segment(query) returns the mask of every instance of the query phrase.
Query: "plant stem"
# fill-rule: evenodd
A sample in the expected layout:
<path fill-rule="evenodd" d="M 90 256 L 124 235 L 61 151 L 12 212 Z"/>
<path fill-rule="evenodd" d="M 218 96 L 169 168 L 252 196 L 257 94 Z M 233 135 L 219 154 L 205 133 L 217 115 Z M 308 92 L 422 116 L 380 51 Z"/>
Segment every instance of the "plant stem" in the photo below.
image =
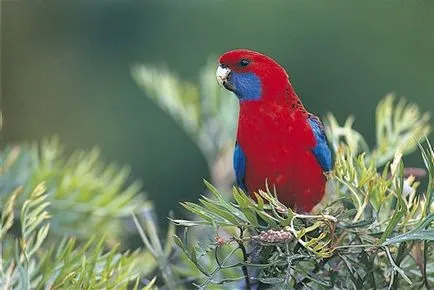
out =
<path fill-rule="evenodd" d="M 427 289 L 431 289 L 429 283 L 426 270 L 427 272 L 426 266 L 427 268 L 427 263 L 428 255 L 427 255 L 429 248 L 429 241 L 424 241 L 424 247 L 423 252 L 424 256 L 423 273 L 422 272 L 423 276 L 424 283 Z"/>
<path fill-rule="evenodd" d="M 242 241 L 243 239 L 244 229 L 241 227 L 239 227 L 240 231 L 240 237 L 238 243 L 243 255 L 243 263 L 247 262 L 248 255 L 245 247 Z M 251 284 L 248 272 L 247 266 L 244 264 L 241 266 L 245 279 L 246 289 L 249 290 L 251 290 Z"/>
<path fill-rule="evenodd" d="M 404 253 L 406 249 L 406 243 L 404 242 L 399 245 L 399 246 L 395 264 L 399 267 L 404 257 L 404 255 L 406 255 L 409 253 Z M 398 277 L 396 277 L 393 282 L 391 289 L 398 289 Z M 427 289 L 429 289 L 428 285 L 426 285 L 427 287 Z"/>

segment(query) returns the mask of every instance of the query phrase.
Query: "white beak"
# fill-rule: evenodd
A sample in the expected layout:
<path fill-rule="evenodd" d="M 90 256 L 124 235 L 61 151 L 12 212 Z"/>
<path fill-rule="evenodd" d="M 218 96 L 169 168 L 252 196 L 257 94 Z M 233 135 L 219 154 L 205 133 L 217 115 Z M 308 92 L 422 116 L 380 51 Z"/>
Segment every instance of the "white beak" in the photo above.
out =
<path fill-rule="evenodd" d="M 218 84 L 223 87 L 223 82 L 224 82 L 231 71 L 229 68 L 224 68 L 220 65 L 219 65 L 216 72 L 216 76 Z"/>

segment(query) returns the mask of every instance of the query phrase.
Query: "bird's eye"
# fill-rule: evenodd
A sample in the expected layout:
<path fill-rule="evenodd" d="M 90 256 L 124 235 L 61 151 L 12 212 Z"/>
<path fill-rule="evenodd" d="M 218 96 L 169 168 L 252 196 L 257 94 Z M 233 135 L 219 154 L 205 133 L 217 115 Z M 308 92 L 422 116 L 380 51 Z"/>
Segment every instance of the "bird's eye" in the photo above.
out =
<path fill-rule="evenodd" d="M 242 67 L 245 67 L 250 64 L 250 61 L 247 59 L 241 59 L 240 63 L 238 64 Z"/>

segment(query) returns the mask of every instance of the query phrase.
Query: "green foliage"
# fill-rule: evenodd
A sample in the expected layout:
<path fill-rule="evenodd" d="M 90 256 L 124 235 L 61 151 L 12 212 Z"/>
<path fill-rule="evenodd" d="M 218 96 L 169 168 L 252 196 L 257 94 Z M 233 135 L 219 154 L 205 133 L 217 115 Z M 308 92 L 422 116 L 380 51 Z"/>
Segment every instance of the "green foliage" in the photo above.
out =
<path fill-rule="evenodd" d="M 78 150 L 66 159 L 56 138 L 52 138 L 39 144 L 8 146 L 1 152 L 0 197 L 1 213 L 0 246 L 2 259 L 0 267 L 0 289 L 7 289 L 136 289 L 140 286 L 139 275 L 146 275 L 155 268 L 156 263 L 148 251 L 123 252 L 120 242 L 128 239 L 127 220 L 133 213 L 143 209 L 152 210 L 151 204 L 145 200 L 138 183 L 126 184 L 130 169 L 113 164 L 105 165 L 100 161 L 99 152 L 96 148 L 88 151 Z M 150 282 L 147 289 L 153 289 Z"/>
<path fill-rule="evenodd" d="M 173 270 L 173 266 L 169 260 L 171 254 L 173 249 L 174 243 L 175 226 L 170 223 L 166 238 L 166 242 L 164 246 L 160 240 L 155 222 L 150 211 L 144 211 L 142 215 L 144 217 L 143 222 L 143 226 L 142 224 L 137 216 L 133 214 L 133 219 L 145 246 L 150 252 L 153 258 L 157 263 L 160 272 L 165 285 L 169 289 L 182 289 L 182 284 L 179 277 Z M 156 276 L 154 282 L 151 281 L 147 287 L 151 287 L 155 282 L 157 277 Z"/>
<path fill-rule="evenodd" d="M 428 114 L 421 116 L 416 106 L 401 100 L 394 106 L 393 96 L 388 96 L 377 107 L 377 144 L 374 150 L 369 150 L 361 134 L 352 129 L 352 119 L 348 119 L 344 127 L 339 126 L 334 117 L 329 114 L 327 131 L 336 153 L 334 170 L 329 177 L 330 190 L 323 202 L 316 210 L 317 214 L 305 215 L 299 214 L 281 204 L 272 190 L 256 192 L 254 200 L 238 189 L 233 189 L 233 202 L 228 201 L 217 189 L 207 183 L 211 196 L 203 196 L 198 203 L 184 202 L 183 206 L 197 218 L 191 220 L 173 220 L 185 230 L 175 241 L 182 250 L 184 258 L 196 269 L 188 271 L 184 269 L 184 273 L 196 277 L 196 287 L 205 288 L 215 284 L 228 284 L 228 288 L 244 286 L 259 282 L 279 288 L 372 289 L 429 288 L 434 281 L 434 258 L 430 250 L 430 243 L 434 238 L 432 203 L 434 172 L 434 153 L 429 141 L 424 145 L 418 143 L 430 129 Z M 402 155 L 414 151 L 419 146 L 429 178 L 427 188 L 421 189 L 414 176 L 405 176 Z"/>
<path fill-rule="evenodd" d="M 354 122 L 354 118 L 350 117 L 345 121 L 344 126 L 340 126 L 333 115 L 329 113 L 325 121 L 328 137 L 336 152 L 342 141 L 349 146 L 350 150 L 353 154 L 366 153 L 367 157 L 375 160 L 375 164 L 378 168 L 391 160 L 398 148 L 405 154 L 410 153 L 417 148 L 416 143 L 431 132 L 430 119 L 430 115 L 426 113 L 421 114 L 420 110 L 417 105 L 408 103 L 405 99 L 401 98 L 395 105 L 395 95 L 389 94 L 378 104 L 376 112 L 376 145 L 373 150 L 370 150 L 365 140 L 361 134 L 352 128 Z"/>
<path fill-rule="evenodd" d="M 263 269 L 262 276 L 257 278 L 261 281 L 269 281 L 271 276 L 274 280 L 281 280 L 273 274 L 282 264 L 281 258 L 273 254 L 263 265 L 250 262 L 245 254 L 247 248 L 251 247 L 252 243 L 261 246 L 256 254 L 272 251 L 272 247 L 276 246 L 279 253 L 285 255 L 285 259 L 294 259 L 285 271 L 292 271 L 291 267 L 295 266 L 295 260 L 310 257 L 326 258 L 330 257 L 332 253 L 329 247 L 332 226 L 336 220 L 333 216 L 323 215 L 301 215 L 293 212 L 278 201 L 276 197 L 268 191 L 259 191 L 256 202 L 238 189 L 234 188 L 233 193 L 235 203 L 228 202 L 213 186 L 206 182 L 207 187 L 213 193 L 211 198 L 203 196 L 200 200 L 201 205 L 192 203 L 182 203 L 186 209 L 198 215 L 201 219 L 197 221 L 174 220 L 175 223 L 186 227 L 183 238 L 176 237 L 177 243 L 188 257 L 207 278 L 202 283 L 200 287 L 206 287 L 210 283 L 216 283 L 220 284 L 240 280 L 244 280 L 245 276 L 229 277 L 220 277 L 220 270 L 225 269 L 238 268 L 242 265 L 250 267 L 258 267 Z M 198 246 L 190 246 L 188 242 L 188 229 L 194 226 L 208 226 L 212 229 L 216 238 L 215 243 L 206 245 L 206 249 L 202 249 Z M 205 252 L 211 251 L 215 258 L 215 268 L 209 272 L 200 262 L 201 250 Z M 294 252 L 293 248 L 298 242 L 302 246 L 298 252 Z M 299 227 L 306 219 L 311 223 L 308 227 Z M 269 206 L 264 204 L 264 200 L 268 202 Z M 279 228 L 279 232 L 272 231 Z M 225 239 L 222 235 L 229 236 Z"/>
<path fill-rule="evenodd" d="M 134 264 L 138 253 L 118 253 L 116 246 L 109 250 L 104 249 L 104 240 L 91 239 L 84 244 L 78 245 L 75 238 L 64 238 L 57 244 L 46 246 L 46 241 L 51 229 L 51 211 L 52 205 L 48 201 L 49 197 L 44 182 L 34 188 L 26 198 L 20 207 L 16 202 L 24 192 L 22 188 L 17 189 L 7 196 L 1 215 L 0 242 L 0 247 L 2 258 L 0 262 L 0 289 L 98 289 L 107 288 L 125 289 L 132 284 L 137 290 L 138 274 L 134 268 Z M 18 218 L 20 230 L 18 234 L 14 228 L 14 223 Z"/>
<path fill-rule="evenodd" d="M 128 167 L 120 167 L 114 164 L 106 166 L 100 161 L 99 150 L 95 148 L 88 151 L 77 150 L 69 158 L 65 158 L 62 153 L 62 149 L 57 138 L 43 141 L 40 145 L 34 144 L 30 145 L 8 146 L 1 152 L 0 157 L 3 163 L 2 173 L 0 177 L 0 205 L 4 205 L 7 195 L 18 186 L 23 186 L 23 192 L 18 198 L 18 203 L 22 205 L 36 185 L 45 182 L 47 189 L 47 199 L 51 206 L 50 213 L 53 217 L 51 225 L 51 234 L 61 238 L 65 235 L 72 235 L 80 239 L 88 239 L 93 235 L 99 239 L 108 234 L 106 242 L 115 243 L 122 235 L 122 217 L 129 217 L 130 213 L 147 205 L 140 190 L 141 186 L 137 181 L 126 187 L 126 183 L 129 173 Z"/>
<path fill-rule="evenodd" d="M 207 160 L 211 174 L 212 181 L 219 189 L 230 189 L 233 180 L 233 176 L 230 165 L 233 144 L 235 136 L 238 105 L 237 100 L 231 93 L 218 87 L 215 74 L 216 57 L 210 57 L 205 67 L 201 70 L 198 85 L 183 80 L 166 69 L 157 68 L 147 65 L 137 65 L 133 67 L 132 74 L 137 83 L 160 108 L 168 113 L 195 142 Z"/>
<path fill-rule="evenodd" d="M 149 97 L 153 100 L 164 110 L 169 113 L 192 138 L 196 142 L 207 158 L 215 159 L 220 150 L 224 150 L 228 143 L 232 145 L 236 127 L 237 105 L 237 100 L 228 92 L 218 87 L 216 80 L 215 72 L 216 58 L 210 57 L 208 63 L 200 72 L 199 84 L 197 85 L 182 80 L 177 76 L 165 69 L 159 69 L 145 65 L 136 65 L 133 69 L 133 76 L 136 81 L 145 91 Z"/>

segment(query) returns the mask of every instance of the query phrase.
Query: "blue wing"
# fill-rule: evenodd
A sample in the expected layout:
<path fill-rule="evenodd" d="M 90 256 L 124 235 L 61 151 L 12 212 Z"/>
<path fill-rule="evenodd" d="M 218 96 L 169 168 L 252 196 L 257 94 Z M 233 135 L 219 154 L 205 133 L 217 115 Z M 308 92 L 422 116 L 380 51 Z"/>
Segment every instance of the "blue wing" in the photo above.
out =
<path fill-rule="evenodd" d="M 324 130 L 324 128 L 321 122 L 317 117 L 313 115 L 309 115 L 308 118 L 309 123 L 313 131 L 316 141 L 316 146 L 312 150 L 312 151 L 320 164 L 322 168 L 325 172 L 331 171 L 333 167 L 332 155 L 330 150 Z"/>
<path fill-rule="evenodd" d="M 242 149 L 238 143 L 239 142 L 236 142 L 235 147 L 233 159 L 233 164 L 235 172 L 237 186 L 239 187 L 246 192 L 247 192 L 247 188 L 245 183 L 246 167 L 246 157 Z"/>

